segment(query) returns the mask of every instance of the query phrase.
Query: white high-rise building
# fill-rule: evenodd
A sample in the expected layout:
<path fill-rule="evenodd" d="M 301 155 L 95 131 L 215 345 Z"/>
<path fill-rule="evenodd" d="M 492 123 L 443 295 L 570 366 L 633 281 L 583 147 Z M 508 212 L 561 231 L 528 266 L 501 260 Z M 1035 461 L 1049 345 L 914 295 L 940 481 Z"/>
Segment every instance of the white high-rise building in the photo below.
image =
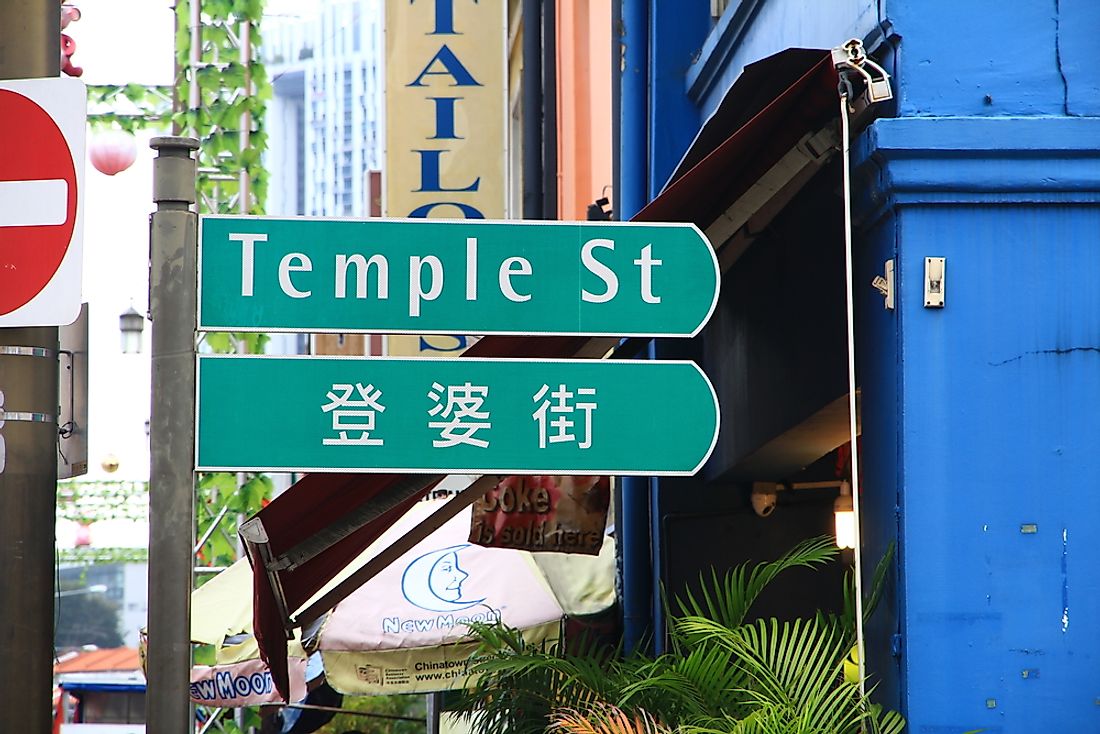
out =
<path fill-rule="evenodd" d="M 383 9 L 381 0 L 321 0 L 315 5 L 303 4 L 302 9 L 264 19 L 262 52 L 274 92 L 266 117 L 269 136 L 266 163 L 270 176 L 267 213 L 277 215 L 347 216 L 358 217 L 370 215 L 368 171 L 382 169 Z"/>

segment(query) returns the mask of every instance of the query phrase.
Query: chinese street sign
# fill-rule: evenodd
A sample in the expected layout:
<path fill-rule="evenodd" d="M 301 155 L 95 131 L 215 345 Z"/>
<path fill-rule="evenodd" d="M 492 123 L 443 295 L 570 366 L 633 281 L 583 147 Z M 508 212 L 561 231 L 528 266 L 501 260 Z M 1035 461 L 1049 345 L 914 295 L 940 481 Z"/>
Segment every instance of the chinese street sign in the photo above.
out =
<path fill-rule="evenodd" d="M 202 471 L 330 471 L 518 474 L 692 475 L 707 461 L 718 436 L 718 405 L 712 386 L 695 363 L 678 361 L 426 359 L 231 356 L 203 355 L 198 361 L 197 470 Z"/>
<path fill-rule="evenodd" d="M 513 334 L 617 336 L 694 336 L 708 320 L 717 302 L 720 275 L 713 249 L 702 233 L 692 224 L 406 220 L 364 220 L 207 216 L 201 220 L 199 262 L 199 330 L 417 333 L 421 334 Z"/>

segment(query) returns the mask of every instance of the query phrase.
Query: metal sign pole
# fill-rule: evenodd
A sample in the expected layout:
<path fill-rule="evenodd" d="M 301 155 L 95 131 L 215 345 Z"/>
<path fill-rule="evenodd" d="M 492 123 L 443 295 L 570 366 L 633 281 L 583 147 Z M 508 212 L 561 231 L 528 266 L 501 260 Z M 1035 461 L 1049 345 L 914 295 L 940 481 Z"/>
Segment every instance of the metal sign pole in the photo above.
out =
<path fill-rule="evenodd" d="M 194 508 L 194 449 L 197 214 L 190 209 L 196 200 L 197 168 L 191 153 L 199 147 L 193 138 L 157 137 L 150 144 L 158 152 L 154 164 L 154 201 L 158 209 L 150 216 L 150 313 L 152 325 L 152 374 L 149 585 L 146 719 L 148 730 L 160 734 L 187 734 L 193 730 L 189 691 L 191 659 L 190 617 L 195 531 Z"/>
<path fill-rule="evenodd" d="M 0 710 L 18 716 L 20 729 L 31 734 L 46 734 L 51 728 L 54 598 L 54 563 L 57 450 L 58 334 L 57 327 L 0 328 L 0 553 L 4 570 L 0 578 L 6 591 L 0 594 L 0 702 Z M 60 72 L 60 5 L 42 0 L 6 0 L 0 3 L 0 79 L 59 76 Z"/>

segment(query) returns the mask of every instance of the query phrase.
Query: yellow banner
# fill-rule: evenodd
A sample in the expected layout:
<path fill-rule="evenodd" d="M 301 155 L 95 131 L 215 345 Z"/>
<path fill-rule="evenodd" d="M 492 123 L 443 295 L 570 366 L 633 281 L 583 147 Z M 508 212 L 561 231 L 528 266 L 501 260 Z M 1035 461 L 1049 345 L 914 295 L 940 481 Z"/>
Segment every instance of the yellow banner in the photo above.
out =
<path fill-rule="evenodd" d="M 435 646 L 377 651 L 321 651 L 327 683 L 337 691 L 349 695 L 378 695 L 422 693 L 470 688 L 477 680 L 469 671 L 469 665 L 478 647 L 477 642 L 460 642 Z M 527 643 L 549 649 L 559 642 L 561 634 L 561 622 L 554 621 L 522 630 L 522 636 Z"/>
<path fill-rule="evenodd" d="M 480 337 L 463 335 L 387 335 L 385 355 L 396 357 L 429 357 L 434 358 L 459 356 L 477 341 Z"/>
<path fill-rule="evenodd" d="M 385 212 L 389 217 L 504 218 L 506 194 L 505 142 L 506 134 L 505 46 L 507 37 L 506 4 L 504 0 L 418 0 L 385 3 L 386 101 Z"/>

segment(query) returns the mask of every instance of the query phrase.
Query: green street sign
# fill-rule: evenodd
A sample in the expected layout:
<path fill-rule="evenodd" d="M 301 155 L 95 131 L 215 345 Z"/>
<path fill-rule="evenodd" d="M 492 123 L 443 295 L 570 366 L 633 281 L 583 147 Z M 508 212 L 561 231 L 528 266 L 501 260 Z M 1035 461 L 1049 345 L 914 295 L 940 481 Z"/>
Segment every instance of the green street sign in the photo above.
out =
<path fill-rule="evenodd" d="M 469 220 L 349 220 L 228 216 L 203 216 L 200 227 L 199 272 L 199 330 L 221 331 L 361 332 L 425 334 L 508 334 L 640 336 L 693 336 L 703 327 L 716 305 L 720 275 L 713 248 L 695 225 L 588 222 L 533 222 Z"/>
<path fill-rule="evenodd" d="M 197 471 L 395 472 L 512 474 L 693 475 L 708 459 L 717 439 L 719 411 L 713 387 L 694 362 L 674 361 L 427 359 L 205 355 L 198 360 Z"/>

